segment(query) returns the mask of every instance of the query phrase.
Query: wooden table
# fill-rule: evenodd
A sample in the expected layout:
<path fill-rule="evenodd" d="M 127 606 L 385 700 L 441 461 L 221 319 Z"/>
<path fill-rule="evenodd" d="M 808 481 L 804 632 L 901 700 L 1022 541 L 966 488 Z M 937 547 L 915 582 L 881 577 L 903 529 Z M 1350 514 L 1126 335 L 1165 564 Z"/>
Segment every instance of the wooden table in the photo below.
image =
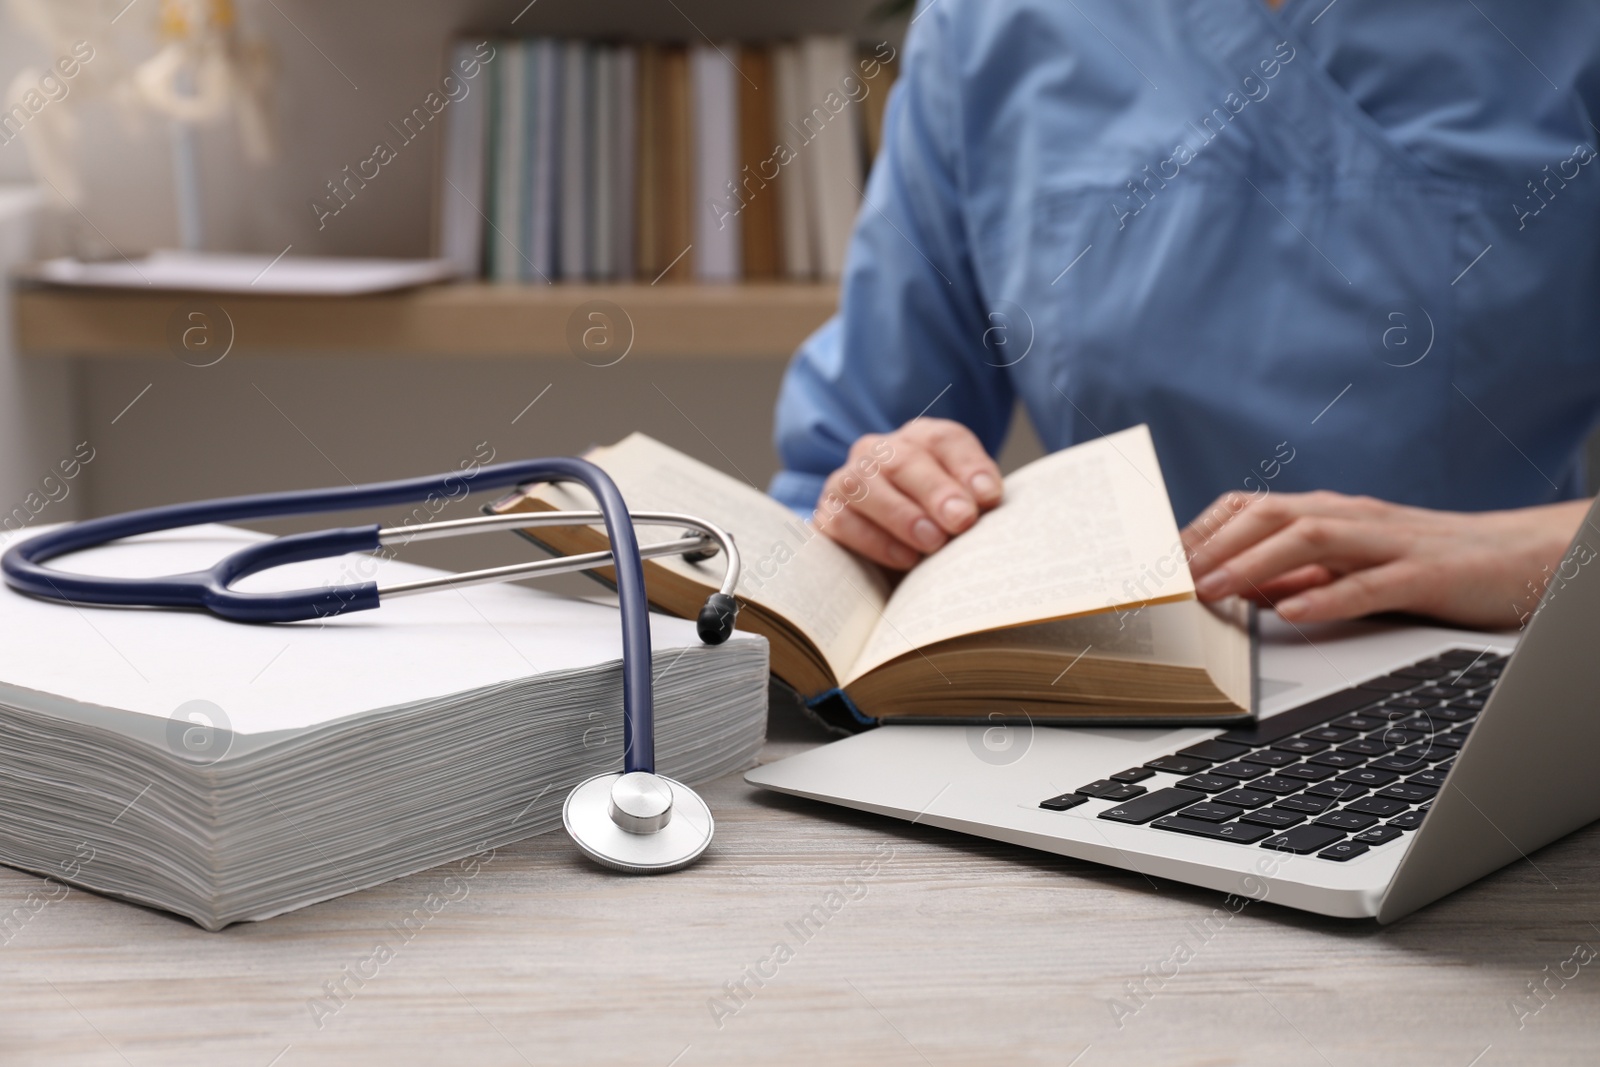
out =
<path fill-rule="evenodd" d="M 767 1064 L 780 1063 L 1154 1065 L 1416 1064 L 1455 1067 L 1600 1062 L 1600 960 L 1563 967 L 1579 944 L 1600 950 L 1600 826 L 1588 828 L 1390 928 L 1328 920 L 1259 903 L 1222 922 L 1218 894 L 957 835 L 758 792 L 734 775 L 705 789 L 721 831 L 708 859 L 685 872 L 657 879 L 618 878 L 578 860 L 565 836 L 553 833 L 501 850 L 470 875 L 445 867 L 268 921 L 209 934 L 183 920 L 75 891 L 44 906 L 0 948 L 0 1064 L 225 1065 L 288 1067 L 311 1064 Z M 824 739 L 793 707 L 776 707 L 766 758 L 778 758 Z M 50 884 L 0 868 L 0 909 L 9 909 Z M 1565 970 L 1571 976 L 1536 1001 L 1528 986 Z M 1163 967 L 1181 940 L 1194 950 L 1185 966 Z M 421 907 L 406 941 L 396 927 Z M 429 894 L 456 898 L 427 914 Z"/>

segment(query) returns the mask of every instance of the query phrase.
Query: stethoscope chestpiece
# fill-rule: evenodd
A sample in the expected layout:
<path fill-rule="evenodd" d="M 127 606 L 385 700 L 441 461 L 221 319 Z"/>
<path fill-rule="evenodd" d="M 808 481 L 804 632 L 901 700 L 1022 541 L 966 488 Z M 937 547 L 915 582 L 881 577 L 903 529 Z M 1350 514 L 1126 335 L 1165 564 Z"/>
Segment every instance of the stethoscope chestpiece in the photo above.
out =
<path fill-rule="evenodd" d="M 570 793 L 563 807 L 563 825 L 578 847 L 594 861 L 618 871 L 645 874 L 670 872 L 688 866 L 702 855 L 712 839 L 714 824 L 709 808 L 693 789 L 675 780 L 647 771 L 599 775 L 582 782 Z"/>

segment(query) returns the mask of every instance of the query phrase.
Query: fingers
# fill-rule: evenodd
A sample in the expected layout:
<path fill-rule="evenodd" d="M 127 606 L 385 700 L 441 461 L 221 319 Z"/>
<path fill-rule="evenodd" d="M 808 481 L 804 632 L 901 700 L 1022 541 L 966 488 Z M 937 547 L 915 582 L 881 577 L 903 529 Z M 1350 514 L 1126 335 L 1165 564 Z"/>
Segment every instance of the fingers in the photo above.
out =
<path fill-rule="evenodd" d="M 1002 481 L 998 466 L 988 454 L 974 433 L 965 426 L 947 419 L 917 419 L 903 428 L 906 435 L 932 452 L 946 471 L 968 491 L 980 510 L 986 510 L 998 504 L 1002 495 Z"/>
<path fill-rule="evenodd" d="M 901 491 L 884 473 L 867 487 L 867 491 L 851 502 L 849 510 L 855 515 L 883 529 L 890 536 L 919 555 L 935 552 L 947 542 L 949 536 L 927 513 L 924 507 Z"/>
<path fill-rule="evenodd" d="M 1190 557 L 1191 570 L 1197 579 L 1257 542 L 1300 519 L 1318 517 L 1370 520 L 1381 518 L 1396 507 L 1374 500 L 1325 491 L 1303 493 L 1275 493 L 1253 498 L 1237 492 L 1225 494 L 1204 511 L 1185 529 L 1182 536 Z"/>
<path fill-rule="evenodd" d="M 1299 568 L 1272 580 L 1263 583 L 1244 597 L 1262 606 L 1271 606 L 1280 601 L 1291 597 L 1305 590 L 1328 584 L 1338 578 L 1336 574 L 1320 563 Z"/>
<path fill-rule="evenodd" d="M 1329 584 L 1301 592 L 1276 604 L 1277 613 L 1293 622 L 1313 622 L 1351 619 L 1375 613 L 1409 608 L 1424 591 L 1425 576 L 1422 570 L 1410 561 L 1401 560 L 1351 573 Z"/>
<path fill-rule="evenodd" d="M 1206 574 L 1196 584 L 1196 594 L 1205 600 L 1255 592 L 1267 584 L 1305 566 L 1320 564 L 1339 574 L 1396 559 L 1403 551 L 1382 525 L 1317 516 L 1301 516 L 1283 525 Z"/>
<path fill-rule="evenodd" d="M 816 524 L 824 534 L 849 549 L 891 569 L 902 571 L 910 569 L 920 559 L 919 554 L 898 541 L 882 528 L 846 508 L 822 522 L 820 516 Z"/>
<path fill-rule="evenodd" d="M 891 435 L 866 435 L 851 446 L 849 462 L 827 478 L 815 525 L 836 541 L 884 565 L 904 570 L 974 524 L 981 511 L 998 504 L 1002 492 L 999 471 L 971 430 L 947 420 L 916 419 Z"/>
<path fill-rule="evenodd" d="M 919 509 L 922 518 L 935 524 L 946 534 L 956 534 L 968 528 L 978 517 L 978 506 L 974 494 L 958 480 L 933 453 L 919 448 L 899 448 L 893 459 L 885 462 L 884 470 L 893 486 Z M 862 502 L 864 514 L 876 518 L 870 497 Z M 943 543 L 941 539 L 933 548 Z"/>

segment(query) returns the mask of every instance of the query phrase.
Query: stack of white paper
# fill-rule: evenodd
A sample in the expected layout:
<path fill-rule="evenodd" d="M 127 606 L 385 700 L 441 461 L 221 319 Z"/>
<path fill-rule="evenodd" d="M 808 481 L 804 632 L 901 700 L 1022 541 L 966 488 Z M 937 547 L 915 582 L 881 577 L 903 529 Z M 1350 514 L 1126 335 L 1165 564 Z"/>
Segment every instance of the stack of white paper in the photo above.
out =
<path fill-rule="evenodd" d="M 40 601 L 0 588 L 0 862 L 183 914 L 209 929 L 270 916 L 557 827 L 566 792 L 585 777 L 621 768 L 620 626 L 616 609 L 513 586 L 488 586 L 393 600 L 379 609 L 312 623 L 261 627 L 229 623 L 198 612 L 76 607 Z M 652 616 L 658 770 L 692 784 L 749 766 L 764 738 L 768 652 L 765 640 L 742 633 L 718 648 L 701 645 L 688 621 Z M 211 525 L 151 536 L 69 557 L 60 564 L 88 574 L 145 576 L 194 571 L 261 535 Z M 412 565 L 356 556 L 283 568 L 241 582 L 243 589 L 294 588 L 373 578 L 386 585 L 438 572 Z"/>

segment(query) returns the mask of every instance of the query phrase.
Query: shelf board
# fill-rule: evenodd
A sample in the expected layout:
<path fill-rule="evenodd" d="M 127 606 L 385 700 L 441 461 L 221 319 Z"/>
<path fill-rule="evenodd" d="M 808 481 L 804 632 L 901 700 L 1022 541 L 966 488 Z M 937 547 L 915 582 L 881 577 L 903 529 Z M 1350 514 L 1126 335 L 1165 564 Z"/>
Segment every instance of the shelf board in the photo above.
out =
<path fill-rule="evenodd" d="M 650 357 L 702 357 L 786 359 L 806 336 L 834 312 L 838 298 L 837 285 L 804 283 L 552 285 L 448 284 L 361 297 L 312 297 L 77 289 L 19 283 L 14 292 L 19 350 L 31 357 L 145 357 L 174 355 L 169 333 L 180 334 L 185 311 L 207 304 L 223 308 L 235 335 L 230 354 L 449 358 L 574 356 L 568 333 L 579 336 L 590 321 L 584 306 L 601 300 L 624 311 L 620 320 L 612 312 L 610 327 L 634 333 L 630 355 Z"/>

